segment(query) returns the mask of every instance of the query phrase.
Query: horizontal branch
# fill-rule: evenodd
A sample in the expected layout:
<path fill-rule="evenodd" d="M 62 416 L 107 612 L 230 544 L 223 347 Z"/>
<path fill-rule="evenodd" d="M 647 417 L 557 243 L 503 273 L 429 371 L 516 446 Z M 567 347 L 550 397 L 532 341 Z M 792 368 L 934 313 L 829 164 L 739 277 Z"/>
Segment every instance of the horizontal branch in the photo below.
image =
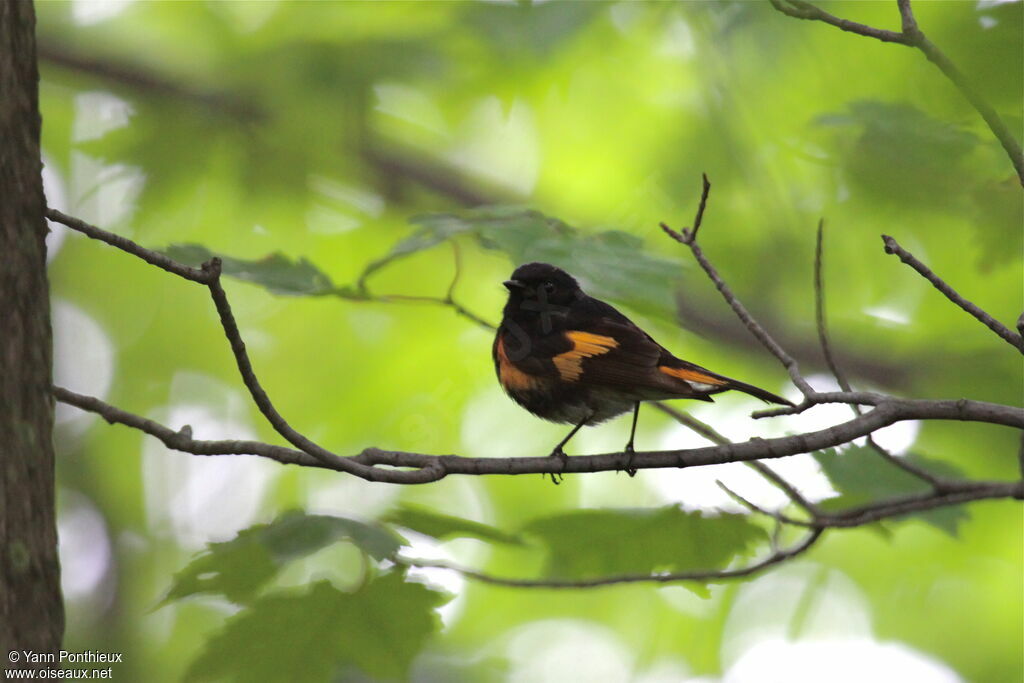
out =
<path fill-rule="evenodd" d="M 686 581 L 715 582 L 745 578 L 756 574 L 772 566 L 794 558 L 808 551 L 822 536 L 823 529 L 812 529 L 801 542 L 788 549 L 776 549 L 765 559 L 742 568 L 653 574 L 630 574 L 580 579 L 524 579 L 496 576 L 445 562 L 419 559 L 400 558 L 399 562 L 407 566 L 445 569 L 454 571 L 466 577 L 488 584 L 518 588 L 571 589 L 594 588 L 627 583 L 668 583 Z"/>
<path fill-rule="evenodd" d="M 195 441 L 182 431 L 176 431 L 114 407 L 96 398 L 84 396 L 56 387 L 55 396 L 61 401 L 100 415 L 109 422 L 127 425 L 157 437 L 169 447 L 198 455 L 240 455 L 247 446 L 251 453 L 289 464 L 298 464 L 348 472 L 363 479 L 401 484 L 426 483 L 454 474 L 473 475 L 526 475 L 618 471 L 624 467 L 628 454 L 621 452 L 559 458 L 541 457 L 468 457 L 453 455 L 436 455 L 368 448 L 358 455 L 322 461 L 308 454 L 306 458 L 299 457 L 302 452 L 252 441 Z M 770 439 L 757 438 L 746 442 L 691 449 L 634 452 L 631 466 L 640 469 L 680 468 L 785 457 L 840 446 L 898 421 L 936 419 L 973 421 L 1004 425 L 1024 429 L 1024 410 L 996 404 L 964 400 L 937 401 L 892 399 L 844 423 L 818 431 Z M 399 470 L 391 468 L 414 468 L 420 471 Z"/>

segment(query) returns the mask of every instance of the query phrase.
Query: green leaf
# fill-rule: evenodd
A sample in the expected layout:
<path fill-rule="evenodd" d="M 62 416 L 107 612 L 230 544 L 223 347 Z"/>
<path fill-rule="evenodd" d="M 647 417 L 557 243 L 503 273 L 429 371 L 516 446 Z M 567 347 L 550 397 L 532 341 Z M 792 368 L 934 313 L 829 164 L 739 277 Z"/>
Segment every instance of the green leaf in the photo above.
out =
<path fill-rule="evenodd" d="M 277 294 L 298 296 L 303 295 L 320 295 L 331 293 L 335 288 L 329 277 L 304 257 L 294 261 L 278 252 L 257 260 L 246 260 L 220 255 L 224 274 L 262 286 Z M 181 244 L 168 246 L 162 253 L 173 259 L 191 266 L 197 266 L 219 255 L 198 244 Z"/>
<path fill-rule="evenodd" d="M 404 540 L 392 531 L 344 518 L 290 512 L 268 524 L 254 526 L 241 532 L 231 541 L 210 544 L 209 549 L 176 574 L 164 603 L 202 593 L 221 594 L 236 603 L 246 603 L 289 562 L 311 554 L 335 542 L 347 540 L 375 559 L 381 560 L 393 557 Z"/>
<path fill-rule="evenodd" d="M 579 510 L 532 521 L 523 530 L 542 541 L 547 551 L 546 575 L 559 578 L 580 578 L 623 574 L 717 570 L 725 567 L 738 557 L 747 556 L 753 545 L 766 539 L 766 533 L 744 515 L 732 514 L 706 515 L 701 512 L 685 512 L 675 505 L 655 509 Z"/>
<path fill-rule="evenodd" d="M 678 263 L 646 253 L 641 238 L 619 231 L 585 232 L 537 211 L 511 206 L 477 208 L 460 214 L 434 214 L 415 217 L 412 222 L 422 227 L 409 239 L 433 246 L 437 241 L 426 240 L 426 233 L 437 238 L 463 233 L 474 234 L 484 247 L 505 252 L 516 265 L 533 261 L 548 262 L 563 268 L 581 280 L 589 293 L 597 297 L 614 299 L 642 312 L 674 319 L 675 307 L 673 296 L 682 271 Z M 409 247 L 412 242 L 400 243 Z"/>
<path fill-rule="evenodd" d="M 452 216 L 438 215 L 437 220 L 423 221 L 415 217 L 410 220 L 414 223 L 422 223 L 421 227 L 415 231 L 411 235 L 395 244 L 387 255 L 368 264 L 358 280 L 363 283 L 373 273 L 394 261 L 406 256 L 429 249 L 460 233 L 474 230 L 475 226 Z"/>
<path fill-rule="evenodd" d="M 404 679 L 411 663 L 432 634 L 439 630 L 440 621 L 434 610 L 448 599 L 445 595 L 422 584 L 408 582 L 402 573 L 395 571 L 378 577 L 351 593 L 342 592 L 326 581 L 315 583 L 304 593 L 277 593 L 259 598 L 248 608 L 228 620 L 223 630 L 211 638 L 186 675 L 187 680 L 206 681 L 312 681 Z"/>
<path fill-rule="evenodd" d="M 823 504 L 827 509 L 838 510 L 902 496 L 929 491 L 929 485 L 920 479 L 887 462 L 869 447 L 852 446 L 839 452 L 832 449 L 814 454 L 815 459 L 840 495 L 827 501 Z M 930 510 L 910 513 L 956 538 L 959 524 L 970 517 L 964 506 L 949 506 Z M 939 476 L 952 479 L 963 478 L 963 473 L 954 465 L 915 454 L 908 454 L 901 457 L 906 461 Z"/>
<path fill-rule="evenodd" d="M 397 525 L 439 539 L 458 537 L 468 537 L 490 542 L 517 545 L 522 545 L 523 541 L 518 535 L 508 533 L 486 524 L 443 514 L 422 507 L 405 504 L 384 516 L 381 521 Z"/>
<path fill-rule="evenodd" d="M 979 142 L 974 134 L 948 122 L 934 118 L 912 105 L 872 100 L 860 100 L 849 103 L 847 112 L 826 114 L 817 117 L 816 124 L 835 129 L 839 156 L 845 157 L 845 165 L 854 180 L 871 193 L 890 197 L 904 204 L 910 201 L 934 203 L 936 195 L 946 200 L 961 194 L 970 186 L 971 175 L 959 166 Z"/>

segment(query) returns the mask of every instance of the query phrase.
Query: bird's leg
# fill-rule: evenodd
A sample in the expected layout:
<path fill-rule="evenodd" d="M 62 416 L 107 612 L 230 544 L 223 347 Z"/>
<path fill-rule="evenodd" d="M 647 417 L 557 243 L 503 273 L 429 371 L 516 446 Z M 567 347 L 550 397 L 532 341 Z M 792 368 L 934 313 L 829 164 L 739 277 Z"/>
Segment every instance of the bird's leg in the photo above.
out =
<path fill-rule="evenodd" d="M 587 416 L 571 430 L 567 436 L 558 443 L 548 456 L 553 457 L 558 457 L 562 459 L 564 470 L 564 465 L 567 460 L 567 456 L 563 450 L 563 446 L 567 444 L 570 439 L 590 420 L 592 416 Z M 563 475 L 559 472 L 556 479 L 556 473 L 550 473 L 551 481 L 558 486 Z"/>
<path fill-rule="evenodd" d="M 631 467 L 634 451 L 634 441 L 636 429 L 638 421 L 640 402 L 636 401 L 634 407 L 634 412 L 630 437 L 624 449 L 627 454 L 625 470 L 630 477 L 634 477 L 637 471 Z"/>

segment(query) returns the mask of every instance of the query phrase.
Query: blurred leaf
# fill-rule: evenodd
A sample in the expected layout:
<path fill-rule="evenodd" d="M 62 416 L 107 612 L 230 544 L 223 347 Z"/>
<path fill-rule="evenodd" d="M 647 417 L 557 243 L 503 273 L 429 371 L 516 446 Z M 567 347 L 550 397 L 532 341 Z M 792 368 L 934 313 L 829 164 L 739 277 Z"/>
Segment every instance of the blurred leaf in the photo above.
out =
<path fill-rule="evenodd" d="M 842 509 L 900 496 L 925 492 L 930 489 L 928 484 L 899 468 L 888 463 L 869 447 L 852 446 L 839 453 L 832 449 L 814 454 L 815 458 L 835 489 L 840 492 L 840 496 L 830 499 L 823 504 L 827 509 Z M 960 523 L 970 518 L 964 506 L 958 505 L 911 513 L 956 538 Z M 914 454 L 907 454 L 901 458 L 938 476 L 953 479 L 963 478 L 963 472 L 953 464 Z"/>
<path fill-rule="evenodd" d="M 946 200 L 963 193 L 970 187 L 971 176 L 957 166 L 979 142 L 975 135 L 951 123 L 933 118 L 913 105 L 869 100 L 850 102 L 846 113 L 819 115 L 815 121 L 820 125 L 836 128 L 851 177 L 872 193 L 887 195 L 902 202 L 913 201 L 934 202 L 936 194 Z"/>
<path fill-rule="evenodd" d="M 411 235 L 396 244 L 385 257 L 376 260 L 367 265 L 360 277 L 360 282 L 364 281 L 377 270 L 402 257 L 429 249 L 460 233 L 472 230 L 476 227 L 469 223 L 451 217 L 439 216 L 438 220 L 422 221 L 416 218 L 410 220 L 414 223 L 422 222 L 422 226 Z"/>
<path fill-rule="evenodd" d="M 196 267 L 216 256 L 221 257 L 224 274 L 260 285 L 277 294 L 290 295 L 322 295 L 333 291 L 334 287 L 329 277 L 304 257 L 295 262 L 280 253 L 275 253 L 258 260 L 245 260 L 216 254 L 201 245 L 190 244 L 168 246 L 162 253 L 180 262 Z"/>
<path fill-rule="evenodd" d="M 570 39 L 610 5 L 606 2 L 549 2 L 539 3 L 521 1 L 514 5 L 506 3 L 471 3 L 464 5 L 463 18 L 496 54 L 497 59 L 518 60 L 528 57 L 542 58 Z"/>
<path fill-rule="evenodd" d="M 218 593 L 237 603 L 247 602 L 290 561 L 309 555 L 337 541 L 347 540 L 375 559 L 380 560 L 392 557 L 402 545 L 403 539 L 392 531 L 345 518 L 290 512 L 268 524 L 254 526 L 242 531 L 231 541 L 210 544 L 209 549 L 176 574 L 172 586 L 163 603 L 202 593 Z"/>
<path fill-rule="evenodd" d="M 458 537 L 469 537 L 491 542 L 518 545 L 524 543 L 519 536 L 502 531 L 489 525 L 474 521 L 438 513 L 422 507 L 405 504 L 382 517 L 381 521 L 403 527 L 439 539 Z"/>
<path fill-rule="evenodd" d="M 413 236 L 421 243 L 432 246 L 448 236 L 461 233 L 473 233 L 484 247 L 505 252 L 515 265 L 533 261 L 548 262 L 563 268 L 579 279 L 592 295 L 617 300 L 636 310 L 674 320 L 673 291 L 680 280 L 681 268 L 678 263 L 652 255 L 644 249 L 643 240 L 633 235 L 618 231 L 587 233 L 537 211 L 513 206 L 499 206 L 470 210 L 460 214 L 434 214 L 414 217 L 412 222 L 423 227 Z M 425 235 L 434 236 L 433 240 L 426 239 Z"/>
<path fill-rule="evenodd" d="M 976 212 L 972 223 L 976 242 L 981 251 L 979 267 L 983 271 L 988 271 L 995 267 L 1005 265 L 1021 257 L 1024 252 L 1024 232 L 1021 228 L 1024 223 L 1024 198 L 1018 178 L 1009 174 L 1004 180 L 980 183 L 971 193 Z"/>
<path fill-rule="evenodd" d="M 654 509 L 622 509 L 578 510 L 532 521 L 523 530 L 540 539 L 547 551 L 546 575 L 561 578 L 580 578 L 623 574 L 715 570 L 724 568 L 737 558 L 747 556 L 755 543 L 766 539 L 766 533 L 743 515 L 725 513 L 707 517 L 701 512 L 686 512 L 675 505 Z"/>
<path fill-rule="evenodd" d="M 249 608 L 230 618 L 221 632 L 211 638 L 188 672 L 187 680 L 249 681 L 322 681 L 374 679 L 373 680 L 405 679 L 411 663 L 431 635 L 439 630 L 440 622 L 434 610 L 447 600 L 444 595 L 421 584 L 406 582 L 401 572 L 391 572 L 373 580 L 352 593 L 341 592 L 326 581 L 315 583 L 306 593 L 279 593 L 262 597 Z"/>

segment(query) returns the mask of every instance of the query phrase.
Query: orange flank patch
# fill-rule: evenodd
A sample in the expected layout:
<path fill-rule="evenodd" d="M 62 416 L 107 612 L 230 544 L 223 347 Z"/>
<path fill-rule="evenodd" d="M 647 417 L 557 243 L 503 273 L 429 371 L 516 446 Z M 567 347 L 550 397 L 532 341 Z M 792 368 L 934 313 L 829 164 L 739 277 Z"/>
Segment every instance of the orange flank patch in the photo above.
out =
<path fill-rule="evenodd" d="M 727 384 L 727 381 L 701 372 L 696 370 L 685 368 L 673 368 L 666 366 L 659 366 L 658 369 L 663 373 L 686 381 L 719 386 Z"/>
<path fill-rule="evenodd" d="M 518 369 L 508 358 L 504 348 L 503 339 L 499 338 L 497 342 L 496 352 L 499 368 L 499 378 L 501 383 L 508 391 L 519 390 L 519 391 L 532 389 L 537 386 L 538 379 Z"/>
<path fill-rule="evenodd" d="M 578 381 L 582 373 L 582 359 L 604 354 L 619 346 L 618 341 L 611 337 L 578 331 L 571 331 L 566 333 L 566 337 L 572 342 L 573 346 L 571 350 L 555 356 L 552 359 L 562 379 L 568 381 Z"/>

